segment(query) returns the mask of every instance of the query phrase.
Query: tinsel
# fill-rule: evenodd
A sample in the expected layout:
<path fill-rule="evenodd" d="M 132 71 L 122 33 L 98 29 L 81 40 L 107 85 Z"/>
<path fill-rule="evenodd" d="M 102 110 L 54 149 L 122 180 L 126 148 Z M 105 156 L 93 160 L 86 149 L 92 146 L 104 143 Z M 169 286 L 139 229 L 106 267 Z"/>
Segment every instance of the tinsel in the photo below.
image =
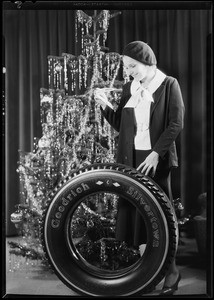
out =
<path fill-rule="evenodd" d="M 75 170 L 96 162 L 101 163 L 114 162 L 118 135 L 103 117 L 98 104 L 94 101 L 94 93 L 98 87 L 103 89 L 114 109 L 117 108 L 121 93 L 122 84 L 129 79 L 123 70 L 123 82 L 117 79 L 121 64 L 121 56 L 117 53 L 106 53 L 105 43 L 110 19 L 119 13 L 111 15 L 109 11 L 105 10 L 90 16 L 79 9 L 76 13 L 75 37 L 78 41 L 78 31 L 81 36 L 82 53 L 78 56 L 63 52 L 61 56 L 48 56 L 48 88 L 40 88 L 40 115 L 42 131 L 42 136 L 34 139 L 34 147 L 32 152 L 19 151 L 20 157 L 17 170 L 20 181 L 20 204 L 16 207 L 16 211 L 11 214 L 11 220 L 17 229 L 18 233 L 22 239 L 20 243 L 9 242 L 10 250 L 10 269 L 13 271 L 21 268 L 21 257 L 26 258 L 25 265 L 31 267 L 30 261 L 37 261 L 41 264 L 48 265 L 43 252 L 41 239 L 42 214 L 50 194 L 62 180 L 72 174 Z M 103 269 L 116 270 L 126 267 L 135 262 L 139 257 L 139 252 L 128 248 L 126 244 L 115 240 L 115 227 L 117 208 L 117 196 L 113 194 L 102 193 L 89 197 L 77 207 L 71 221 L 70 231 L 73 242 L 82 257 L 93 265 Z M 174 204 L 180 210 L 179 201 Z"/>
<path fill-rule="evenodd" d="M 57 56 L 47 56 L 48 68 L 48 88 L 40 88 L 40 113 L 42 132 L 42 136 L 34 139 L 34 147 L 32 151 L 27 153 L 20 150 L 20 158 L 17 169 L 20 181 L 20 204 L 15 212 L 11 215 L 11 219 L 23 241 L 19 243 L 10 243 L 10 261 L 19 267 L 19 260 L 14 260 L 14 256 L 18 258 L 23 257 L 32 260 L 46 260 L 42 249 L 40 231 L 42 224 L 42 213 L 49 195 L 60 182 L 78 168 L 96 162 L 115 162 L 116 138 L 117 134 L 104 119 L 101 114 L 100 109 L 94 100 L 94 92 L 96 88 L 102 88 L 106 92 L 113 107 L 117 107 L 121 92 L 122 82 L 116 80 L 121 63 L 121 56 L 116 53 L 106 53 L 101 50 L 106 51 L 105 42 L 107 38 L 107 31 L 111 16 L 109 11 L 104 11 L 91 17 L 81 11 L 76 11 L 76 30 L 80 29 L 82 52 L 79 56 L 67 53 Z M 108 224 L 110 232 L 114 230 L 112 226 L 115 220 L 116 198 L 102 195 L 102 201 L 98 197 L 95 203 L 89 200 L 78 208 L 72 224 L 72 234 L 79 236 L 82 227 L 74 225 L 82 223 L 81 210 L 83 209 L 87 217 L 84 221 L 87 238 L 94 236 L 93 230 L 97 231 L 102 222 Z M 114 212 L 109 222 L 109 201 Z M 105 251 L 106 241 L 102 246 L 102 251 Z M 102 207 L 102 210 L 98 211 L 96 207 Z M 101 204 L 103 200 L 106 205 Z"/>
<path fill-rule="evenodd" d="M 125 242 L 121 243 L 115 239 L 115 229 L 117 209 L 117 204 L 118 196 L 111 193 L 99 193 L 87 197 L 87 199 L 79 205 L 73 215 L 70 227 L 71 237 L 82 258 L 92 265 L 98 268 L 111 270 L 112 271 L 118 270 L 129 266 L 135 262 L 140 258 L 140 254 L 138 250 L 130 249 Z"/>

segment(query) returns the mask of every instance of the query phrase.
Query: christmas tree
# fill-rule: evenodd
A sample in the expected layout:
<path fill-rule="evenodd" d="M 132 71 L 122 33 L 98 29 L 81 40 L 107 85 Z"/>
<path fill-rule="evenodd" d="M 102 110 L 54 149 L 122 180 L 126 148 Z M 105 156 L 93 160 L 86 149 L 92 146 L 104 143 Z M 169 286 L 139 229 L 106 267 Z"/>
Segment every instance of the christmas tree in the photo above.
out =
<path fill-rule="evenodd" d="M 79 56 L 64 53 L 60 56 L 48 56 L 48 88 L 40 88 L 40 111 L 42 131 L 42 138 L 34 138 L 34 148 L 32 152 L 28 153 L 21 151 L 17 169 L 20 179 L 20 191 L 21 199 L 16 211 L 11 216 L 11 220 L 15 225 L 22 239 L 20 243 L 10 242 L 10 254 L 16 256 L 39 261 L 45 265 L 47 263 L 42 247 L 40 230 L 42 222 L 42 216 L 48 195 L 53 191 L 57 184 L 76 170 L 89 164 L 98 163 L 114 162 L 117 142 L 117 134 L 102 116 L 99 106 L 94 102 L 94 93 L 97 88 L 102 88 L 108 96 L 113 108 L 117 107 L 122 85 L 127 79 L 123 72 L 123 81 L 118 81 L 118 73 L 121 67 L 121 57 L 118 53 L 109 52 L 105 45 L 107 38 L 107 32 L 110 19 L 120 13 L 110 14 L 109 10 L 104 10 L 99 13 L 95 11 L 92 17 L 80 10 L 76 10 L 76 43 L 80 35 L 82 52 Z M 77 209 L 72 222 L 72 236 L 76 241 L 76 245 L 83 257 L 95 265 L 108 269 L 116 269 L 133 262 L 138 258 L 138 252 L 128 248 L 125 243 L 120 243 L 114 239 L 115 220 L 117 211 L 117 197 L 104 193 L 97 196 L 99 201 L 95 201 L 89 197 Z"/>

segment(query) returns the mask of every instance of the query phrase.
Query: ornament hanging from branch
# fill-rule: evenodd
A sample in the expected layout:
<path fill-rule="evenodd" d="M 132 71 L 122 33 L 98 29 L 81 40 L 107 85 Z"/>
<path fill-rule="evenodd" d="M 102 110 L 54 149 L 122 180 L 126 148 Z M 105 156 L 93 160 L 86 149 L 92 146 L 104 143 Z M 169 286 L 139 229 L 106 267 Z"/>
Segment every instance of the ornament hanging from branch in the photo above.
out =
<path fill-rule="evenodd" d="M 116 80 L 121 63 L 121 56 L 117 53 L 106 53 L 105 43 L 110 19 L 117 14 L 112 15 L 106 10 L 99 13 L 95 10 L 93 16 L 89 16 L 82 11 L 76 11 L 76 30 L 80 30 L 83 49 L 79 56 L 63 52 L 61 56 L 48 55 L 48 88 L 40 88 L 40 112 L 42 135 L 39 139 L 34 139 L 34 148 L 32 152 L 28 153 L 21 151 L 18 170 L 20 181 L 20 194 L 21 204 L 11 216 L 11 220 L 24 238 L 26 237 L 25 242 L 33 243 L 34 238 L 36 247 L 29 251 L 28 245 L 21 245 L 15 249 L 15 244 L 11 252 L 15 255 L 19 253 L 25 255 L 28 251 L 29 257 L 41 258 L 41 251 L 35 254 L 36 249 L 40 249 L 40 223 L 42 213 L 46 204 L 46 199 L 60 181 L 69 176 L 75 170 L 95 162 L 100 163 L 115 162 L 116 138 L 117 134 L 103 117 L 99 108 L 94 99 L 94 92 L 96 88 L 102 88 L 108 96 L 113 108 L 117 107 L 121 92 L 122 83 Z M 90 228 L 98 227 L 94 219 L 92 222 L 93 211 L 86 206 L 84 210 L 88 212 L 88 223 Z M 107 244 L 104 240 L 103 243 L 96 245 L 104 254 Z M 77 224 L 80 218 L 77 214 Z M 110 200 L 115 202 L 115 198 Z"/>

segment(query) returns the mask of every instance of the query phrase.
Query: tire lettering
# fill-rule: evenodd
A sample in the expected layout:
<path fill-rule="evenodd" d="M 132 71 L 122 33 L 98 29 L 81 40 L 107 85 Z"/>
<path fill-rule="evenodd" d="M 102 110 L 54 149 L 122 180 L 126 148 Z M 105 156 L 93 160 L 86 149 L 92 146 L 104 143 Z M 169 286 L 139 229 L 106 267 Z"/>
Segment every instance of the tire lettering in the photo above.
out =
<path fill-rule="evenodd" d="M 132 187 L 129 187 L 127 191 L 127 195 L 128 194 L 138 201 L 143 207 L 146 213 L 150 220 L 152 226 L 153 232 L 153 241 L 152 246 L 154 247 L 158 247 L 159 245 L 159 231 L 158 226 L 157 219 L 154 215 L 153 211 L 151 209 L 150 205 L 147 204 L 141 194 L 136 190 Z"/>
<path fill-rule="evenodd" d="M 79 194 L 80 194 L 84 191 L 88 190 L 91 188 L 87 185 L 89 184 L 81 183 L 76 189 L 72 190 L 70 190 L 70 192 L 66 197 L 62 197 L 62 201 L 61 205 L 57 208 L 57 210 L 55 214 L 55 219 L 54 217 L 51 221 L 51 227 L 54 228 L 58 228 L 60 224 L 60 220 L 62 217 L 63 213 L 65 210 L 65 206 L 67 206 L 71 200 Z"/>

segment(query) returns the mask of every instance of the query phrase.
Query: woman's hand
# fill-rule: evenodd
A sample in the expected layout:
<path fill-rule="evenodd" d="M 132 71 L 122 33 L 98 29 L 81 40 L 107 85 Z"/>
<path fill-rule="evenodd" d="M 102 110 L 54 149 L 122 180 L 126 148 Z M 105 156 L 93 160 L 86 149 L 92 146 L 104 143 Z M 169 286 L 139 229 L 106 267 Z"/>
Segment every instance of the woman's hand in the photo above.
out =
<path fill-rule="evenodd" d="M 105 110 L 106 104 L 108 101 L 107 97 L 105 93 L 102 89 L 96 89 L 94 92 L 94 98 L 97 103 L 102 106 L 103 110 L 104 108 Z"/>
<path fill-rule="evenodd" d="M 155 176 L 156 171 L 159 160 L 159 154 L 157 152 L 153 151 L 146 157 L 146 158 L 137 168 L 137 170 L 143 169 L 141 171 L 141 173 L 144 173 L 145 175 L 149 175 L 150 172 L 150 176 L 153 177 Z"/>

